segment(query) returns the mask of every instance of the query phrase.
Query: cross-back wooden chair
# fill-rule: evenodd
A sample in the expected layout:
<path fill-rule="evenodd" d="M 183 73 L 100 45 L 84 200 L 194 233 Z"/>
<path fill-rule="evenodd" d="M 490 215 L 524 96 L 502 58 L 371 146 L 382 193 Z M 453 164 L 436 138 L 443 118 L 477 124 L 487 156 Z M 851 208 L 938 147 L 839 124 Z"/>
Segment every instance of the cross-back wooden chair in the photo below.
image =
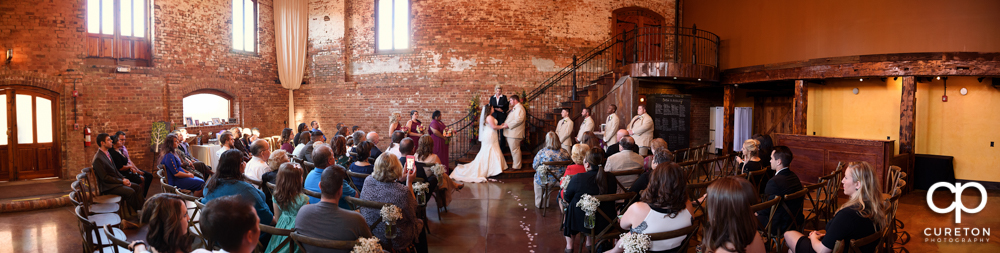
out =
<path fill-rule="evenodd" d="M 81 173 L 77 175 L 77 180 L 81 181 L 83 189 L 89 196 L 88 198 L 95 203 L 114 203 L 121 204 L 122 200 L 121 196 L 115 195 L 104 195 L 100 194 L 100 190 L 96 183 L 96 177 L 90 167 L 83 169 Z"/>
<path fill-rule="evenodd" d="M 619 225 L 619 221 L 620 219 L 617 213 L 608 214 L 598 207 L 595 215 L 595 219 L 602 219 L 608 221 L 608 225 L 603 228 L 594 227 L 587 235 L 593 239 L 594 244 L 592 245 L 591 252 L 596 252 L 596 242 L 616 238 L 621 234 L 628 231 L 623 230 Z M 633 192 L 624 192 L 626 193 L 609 194 L 595 195 L 594 197 L 601 203 L 615 203 L 620 200 L 626 200 L 634 198 L 637 194 Z M 581 250 L 583 247 L 583 242 L 581 242 Z"/>
<path fill-rule="evenodd" d="M 351 187 L 352 187 L 360 192 L 360 188 L 358 188 L 358 185 L 363 185 L 364 181 L 360 182 L 355 182 L 354 177 L 361 178 L 366 178 L 370 176 L 370 174 L 359 173 L 350 171 L 345 169 L 346 172 L 348 177 L 346 179 Z"/>
<path fill-rule="evenodd" d="M 542 216 L 545 217 L 547 212 L 551 194 L 552 190 L 553 191 L 559 192 L 559 181 L 563 175 L 556 175 L 556 171 L 553 170 L 556 168 L 564 168 L 563 171 L 565 171 L 565 167 L 574 163 L 571 161 L 551 161 L 547 162 L 543 162 L 539 168 L 536 168 L 536 173 L 542 173 L 546 176 L 554 178 L 556 180 L 554 184 L 546 184 L 542 186 L 542 193 L 541 200 L 542 204 L 540 208 L 542 211 Z"/>
<path fill-rule="evenodd" d="M 842 240 L 838 240 L 835 245 L 832 252 L 835 253 L 863 253 L 860 247 L 874 243 L 877 245 L 880 244 L 887 230 L 886 228 L 882 228 L 882 229 L 871 235 L 864 237 L 860 239 L 852 239 L 848 241 Z M 878 249 L 875 250 L 878 252 Z"/>
<path fill-rule="evenodd" d="M 311 162 L 307 161 L 301 161 L 300 164 L 304 171 L 304 175 L 308 175 L 314 168 L 315 170 L 315 164 Z"/>
<path fill-rule="evenodd" d="M 841 180 L 843 179 L 844 171 L 846 164 L 839 161 L 837 169 L 829 174 L 819 178 L 818 183 L 824 183 L 825 185 L 822 189 L 824 195 L 822 199 L 824 209 L 820 214 L 819 218 L 820 222 L 824 224 L 833 218 L 838 207 L 838 200 L 842 185 Z"/>
<path fill-rule="evenodd" d="M 822 183 L 806 185 L 804 188 L 808 191 L 803 202 L 803 208 L 804 222 L 803 227 L 808 224 L 813 224 L 812 230 L 820 230 L 824 228 L 820 225 L 825 225 L 825 223 L 820 223 L 820 217 L 826 208 L 822 198 L 826 193 L 822 191 L 826 184 Z"/>
<path fill-rule="evenodd" d="M 694 213 L 691 215 L 702 215 L 704 211 L 704 204 L 699 202 L 698 200 L 707 193 L 707 187 L 715 181 L 712 181 L 696 183 L 688 183 L 686 186 L 689 199 L 692 201 L 692 204 L 695 209 Z"/>
<path fill-rule="evenodd" d="M 285 236 L 285 238 L 270 252 L 266 252 L 266 247 L 263 243 L 267 242 L 259 242 L 257 247 L 256 252 L 268 253 L 285 252 L 295 252 L 299 249 L 299 245 L 296 244 L 290 235 L 294 230 L 284 229 L 277 228 L 269 225 L 258 224 L 261 233 L 269 233 L 272 237 L 277 236 Z"/>
<path fill-rule="evenodd" d="M 802 231 L 802 225 L 797 217 L 802 211 L 796 212 L 792 211 L 788 204 L 790 202 L 798 200 L 802 200 L 804 205 L 805 197 L 809 193 L 809 189 L 804 188 L 801 190 L 782 196 L 779 205 L 779 207 L 786 211 L 784 212 L 791 216 L 787 227 L 771 227 L 776 230 L 776 234 L 769 236 L 776 236 L 778 243 L 777 251 L 782 252 L 781 247 L 785 245 L 783 234 L 787 231 L 795 230 L 798 231 Z M 770 222 L 776 217 L 772 216 Z M 770 230 L 764 232 L 771 234 Z"/>
<path fill-rule="evenodd" d="M 129 247 L 130 244 L 122 232 L 119 237 L 118 234 L 113 234 L 116 232 L 110 232 L 116 229 L 106 224 L 103 228 L 104 235 L 109 241 L 112 246 L 106 247 L 101 251 L 102 253 L 107 252 L 121 253 L 122 252 L 133 252 L 133 249 Z M 112 251 L 108 251 L 109 248 Z M 150 249 L 146 249 L 150 251 Z"/>
<path fill-rule="evenodd" d="M 121 215 L 120 211 L 122 210 L 118 203 L 94 203 L 86 191 L 83 191 L 82 182 L 78 180 L 71 183 L 72 192 L 69 195 L 71 202 L 78 206 L 84 206 L 84 210 L 88 214 L 92 214 L 115 213 Z"/>
<path fill-rule="evenodd" d="M 81 206 L 77 206 L 74 210 L 74 213 L 78 219 L 78 224 L 83 241 L 83 247 L 86 252 L 94 252 L 99 250 L 102 252 L 111 252 L 113 247 L 112 243 L 105 232 L 105 226 L 113 226 L 120 225 L 121 219 L 115 214 L 87 215 Z M 126 239 L 125 234 L 120 230 L 111 229 L 113 234 L 120 235 L 119 239 Z"/>
<path fill-rule="evenodd" d="M 779 235 L 773 234 L 766 231 L 771 231 L 773 223 L 773 218 L 775 213 L 778 208 L 778 203 L 780 203 L 782 199 L 782 196 L 778 196 L 773 199 L 756 204 L 751 206 L 751 210 L 755 213 L 762 210 L 769 210 L 768 215 L 768 221 L 760 231 L 765 231 L 763 238 L 765 246 L 768 252 L 778 252 L 781 245 L 779 243 L 779 237 L 783 237 L 783 235 Z"/>
<path fill-rule="evenodd" d="M 753 171 L 744 174 L 746 179 L 753 185 L 754 192 L 760 192 L 761 187 L 764 187 L 766 182 L 765 183 L 766 177 L 765 175 L 770 166 L 766 166 L 759 170 Z"/>
<path fill-rule="evenodd" d="M 898 207 L 898 200 L 902 194 L 902 188 L 906 186 L 906 181 L 902 179 L 898 179 L 892 191 L 893 194 L 886 201 L 886 206 L 888 210 L 886 211 L 887 221 L 887 228 L 886 237 L 883 242 L 884 244 L 883 248 L 888 252 L 910 252 L 905 248 L 901 246 L 904 245 L 910 241 L 911 237 L 907 231 L 903 231 L 905 224 L 900 220 L 896 219 L 896 215 Z M 896 247 L 897 244 L 901 247 Z"/>
<path fill-rule="evenodd" d="M 681 244 L 676 252 L 687 252 L 692 242 L 697 236 L 701 226 L 699 223 L 700 218 L 692 217 L 692 224 L 686 227 L 675 230 L 663 232 L 647 234 L 650 238 L 650 242 L 671 239 L 683 236 L 685 237 Z"/>
<path fill-rule="evenodd" d="M 608 172 L 609 175 L 611 175 L 613 180 L 617 186 L 617 193 L 621 193 L 628 192 L 628 188 L 621 182 L 623 177 L 629 177 L 633 176 L 637 177 L 644 172 L 644 168 L 637 168 L 635 169 Z M 637 194 L 631 198 L 623 200 L 621 204 L 616 208 L 619 212 L 623 212 L 626 208 L 637 200 L 639 195 Z"/>
<path fill-rule="evenodd" d="M 436 205 L 436 211 L 440 221 L 441 217 L 440 215 L 442 208 L 446 212 L 448 212 L 447 192 L 446 188 L 440 186 L 442 183 L 438 177 L 437 189 L 433 189 L 433 192 L 431 192 L 429 197 L 433 197 L 435 201 Z M 415 169 L 428 169 L 439 164 L 435 163 L 431 163 L 415 162 Z M 432 173 L 428 174 L 425 173 L 427 177 L 437 176 Z M 430 199 L 428 197 L 428 202 Z"/>
<path fill-rule="evenodd" d="M 310 237 L 303 235 L 297 231 L 292 231 L 289 235 L 292 239 L 296 246 L 304 253 L 308 253 L 304 245 L 314 246 L 315 247 L 327 249 L 341 250 L 348 251 L 352 250 L 355 245 L 359 243 L 357 240 L 353 241 L 346 241 L 332 240 L 322 239 Z"/>

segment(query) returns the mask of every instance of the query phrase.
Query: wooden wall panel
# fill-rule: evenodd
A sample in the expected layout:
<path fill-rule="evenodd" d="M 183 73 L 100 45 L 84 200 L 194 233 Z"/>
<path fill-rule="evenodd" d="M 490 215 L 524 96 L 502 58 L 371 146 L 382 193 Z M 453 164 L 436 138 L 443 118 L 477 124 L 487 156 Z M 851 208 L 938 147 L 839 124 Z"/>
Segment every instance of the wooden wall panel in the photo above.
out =
<path fill-rule="evenodd" d="M 101 38 L 101 48 L 100 57 L 114 57 L 113 53 L 114 51 L 114 42 L 113 38 Z"/>
<path fill-rule="evenodd" d="M 792 111 L 793 97 L 755 97 L 754 112 L 754 124 L 753 129 L 755 134 L 791 133 L 792 133 Z"/>
<path fill-rule="evenodd" d="M 868 140 L 785 134 L 772 134 L 775 146 L 788 146 L 793 154 L 793 160 L 789 166 L 799 177 L 803 182 L 816 183 L 819 176 L 825 175 L 835 170 L 838 163 L 843 162 L 866 161 L 872 165 L 883 188 L 885 188 L 884 178 L 894 152 L 894 140 Z"/>
<path fill-rule="evenodd" d="M 9 164 L 6 160 L 9 156 L 8 148 L 11 146 L 7 145 L 4 145 L 6 146 L 0 146 L 0 158 L 4 158 L 5 161 L 0 162 L 0 181 L 8 181 L 10 176 L 11 170 L 9 166 Z"/>

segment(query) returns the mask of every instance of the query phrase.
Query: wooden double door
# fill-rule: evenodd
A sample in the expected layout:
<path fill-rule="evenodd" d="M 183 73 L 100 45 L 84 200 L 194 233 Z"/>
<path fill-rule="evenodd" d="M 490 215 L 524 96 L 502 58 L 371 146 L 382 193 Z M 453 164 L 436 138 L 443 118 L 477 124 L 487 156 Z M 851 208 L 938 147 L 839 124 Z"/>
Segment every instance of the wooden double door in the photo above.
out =
<path fill-rule="evenodd" d="M 50 91 L 32 87 L 12 86 L 0 86 L 0 162 L 0 181 L 11 181 L 60 176 L 60 154 L 58 144 L 58 129 L 59 125 L 56 120 L 58 116 L 58 94 Z"/>

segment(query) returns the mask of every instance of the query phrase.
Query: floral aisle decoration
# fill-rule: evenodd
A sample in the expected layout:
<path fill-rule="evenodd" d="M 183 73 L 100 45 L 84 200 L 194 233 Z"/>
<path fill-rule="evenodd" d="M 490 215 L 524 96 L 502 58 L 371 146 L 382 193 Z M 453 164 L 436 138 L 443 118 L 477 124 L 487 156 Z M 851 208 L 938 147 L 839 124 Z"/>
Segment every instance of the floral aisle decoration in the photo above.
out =
<path fill-rule="evenodd" d="M 588 229 L 593 229 L 595 225 L 595 213 L 600 203 L 596 198 L 588 194 L 583 194 L 580 200 L 576 206 L 581 208 L 586 214 L 584 223 L 584 227 Z"/>
<path fill-rule="evenodd" d="M 620 235 L 621 245 L 625 253 L 645 253 L 651 247 L 651 243 L 649 235 L 638 233 L 628 232 Z"/>
<path fill-rule="evenodd" d="M 428 188 L 428 183 L 424 182 L 416 182 L 412 184 L 412 185 L 417 201 L 418 205 L 425 205 L 426 203 Z"/>
<path fill-rule="evenodd" d="M 436 164 L 430 168 L 432 173 L 437 177 L 439 182 L 440 182 L 444 181 L 442 177 L 447 177 L 447 171 L 444 165 L 440 164 Z"/>
<path fill-rule="evenodd" d="M 470 116 L 470 120 L 472 120 L 472 124 L 470 124 L 470 143 L 474 143 L 478 141 L 478 133 L 479 127 L 477 123 L 480 111 L 480 96 L 481 95 L 477 94 L 472 96 L 469 103 L 468 113 L 471 117 Z"/>
<path fill-rule="evenodd" d="M 564 175 L 560 180 L 560 189 L 565 190 L 568 186 L 569 183 L 572 176 L 570 175 Z"/>
<path fill-rule="evenodd" d="M 381 246 L 377 237 L 372 237 L 370 238 L 359 238 L 359 241 L 352 249 L 351 253 L 382 253 L 383 251 Z"/>
<path fill-rule="evenodd" d="M 386 226 L 385 233 L 386 238 L 392 239 L 396 237 L 396 231 L 395 224 L 401 217 L 401 212 L 399 208 L 393 205 L 386 205 L 381 208 L 380 214 Z"/>

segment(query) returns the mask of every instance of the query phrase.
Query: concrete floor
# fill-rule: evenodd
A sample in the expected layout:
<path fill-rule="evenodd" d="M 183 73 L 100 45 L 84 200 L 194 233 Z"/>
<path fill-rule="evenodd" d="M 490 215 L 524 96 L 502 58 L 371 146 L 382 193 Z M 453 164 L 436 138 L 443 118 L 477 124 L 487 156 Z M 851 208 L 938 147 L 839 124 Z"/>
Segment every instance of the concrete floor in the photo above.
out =
<path fill-rule="evenodd" d="M 465 189 L 455 195 L 448 212 L 438 216 L 433 203 L 428 207 L 431 233 L 428 237 L 431 252 L 561 252 L 565 244 L 559 229 L 559 213 L 555 210 L 549 210 L 547 217 L 542 217 L 541 212 L 532 207 L 533 196 L 531 179 L 510 179 L 478 184 L 467 184 Z M 1000 191 L 989 191 L 986 208 L 978 214 L 963 213 L 961 224 L 954 224 L 954 213 L 938 214 L 931 211 L 926 202 L 926 191 L 917 190 L 901 198 L 897 217 L 905 223 L 904 231 L 910 232 L 912 239 L 905 247 L 911 252 L 1000 252 L 1000 198 Z M 0 214 L 0 253 L 17 252 L 81 252 L 79 230 L 70 206 L 54 209 Z M 924 242 L 923 230 L 929 227 L 976 227 L 998 229 L 998 236 L 990 235 L 988 243 L 968 243 Z M 933 197 L 938 206 L 945 207 L 954 201 L 954 194 L 939 190 Z M 966 191 L 962 198 L 966 206 L 973 208 L 979 204 L 978 191 Z M 139 239 L 145 231 L 127 229 L 130 239 Z"/>

